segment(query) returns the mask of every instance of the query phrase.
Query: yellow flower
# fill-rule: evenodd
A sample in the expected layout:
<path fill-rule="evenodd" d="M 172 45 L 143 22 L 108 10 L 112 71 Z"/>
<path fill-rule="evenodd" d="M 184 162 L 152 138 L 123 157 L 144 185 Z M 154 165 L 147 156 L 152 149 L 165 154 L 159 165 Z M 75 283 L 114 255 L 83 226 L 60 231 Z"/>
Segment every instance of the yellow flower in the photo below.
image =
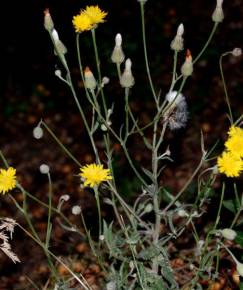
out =
<path fill-rule="evenodd" d="M 94 6 L 86 6 L 86 9 L 82 11 L 89 17 L 92 25 L 94 26 L 100 23 L 103 23 L 104 21 L 105 16 L 109 13 L 106 12 L 101 10 L 98 5 Z"/>
<path fill-rule="evenodd" d="M 228 132 L 228 134 L 230 137 L 239 136 L 243 137 L 243 129 L 239 127 L 232 126 L 232 128 L 231 126 Z"/>
<path fill-rule="evenodd" d="M 74 16 L 72 22 L 76 32 L 78 33 L 92 29 L 92 24 L 90 18 L 84 13 L 82 12 L 78 15 Z"/>
<path fill-rule="evenodd" d="M 242 159 L 237 157 L 230 152 L 223 152 L 222 156 L 220 157 L 218 157 L 217 162 L 218 169 L 220 173 L 224 173 L 227 177 L 238 177 L 243 169 L 243 163 Z"/>
<path fill-rule="evenodd" d="M 231 136 L 233 137 L 229 137 L 229 139 L 225 142 L 225 146 L 229 152 L 230 152 L 237 157 L 243 157 L 243 134 L 241 137 L 241 134 L 235 134 Z"/>
<path fill-rule="evenodd" d="M 0 169 L 0 193 L 4 194 L 8 191 L 11 190 L 16 187 L 16 171 L 14 168 L 10 167 L 6 170 L 4 169 Z"/>
<path fill-rule="evenodd" d="M 112 177 L 109 169 L 105 169 L 104 170 L 103 165 L 92 164 L 91 164 L 81 167 L 80 169 L 81 171 L 80 175 L 84 180 L 84 186 L 89 186 L 91 187 L 98 186 L 101 182 L 110 180 Z"/>

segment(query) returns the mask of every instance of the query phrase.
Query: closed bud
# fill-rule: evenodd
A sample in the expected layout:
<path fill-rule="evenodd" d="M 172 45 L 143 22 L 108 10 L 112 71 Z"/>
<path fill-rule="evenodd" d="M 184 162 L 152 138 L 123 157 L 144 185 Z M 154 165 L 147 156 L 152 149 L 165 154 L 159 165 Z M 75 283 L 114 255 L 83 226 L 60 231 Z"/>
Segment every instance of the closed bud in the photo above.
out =
<path fill-rule="evenodd" d="M 94 90 L 96 88 L 97 84 L 96 80 L 95 79 L 93 74 L 89 68 L 90 67 L 86 67 L 84 72 L 85 84 L 85 85 L 87 89 Z"/>
<path fill-rule="evenodd" d="M 128 58 L 125 63 L 125 69 L 121 77 L 120 82 L 121 86 L 125 88 L 131 88 L 134 84 L 135 83 L 134 78 L 132 74 L 131 68 L 132 64 L 131 60 Z"/>
<path fill-rule="evenodd" d="M 55 30 L 57 29 L 53 29 L 51 34 L 52 34 L 53 39 L 55 43 L 59 40 L 59 36 L 57 31 Z"/>
<path fill-rule="evenodd" d="M 238 262 L 236 266 L 236 269 L 238 273 L 242 278 L 243 276 L 243 264 L 239 262 Z"/>
<path fill-rule="evenodd" d="M 33 130 L 33 134 L 34 138 L 39 139 L 43 137 L 43 129 L 39 126 L 35 127 Z"/>
<path fill-rule="evenodd" d="M 240 48 L 234 48 L 232 51 L 232 55 L 236 57 L 238 57 L 242 55 L 242 49 Z"/>
<path fill-rule="evenodd" d="M 47 31 L 52 31 L 54 28 L 54 24 L 48 8 L 46 10 L 45 8 L 44 15 L 44 26 Z"/>
<path fill-rule="evenodd" d="M 181 23 L 178 27 L 176 36 L 175 37 L 171 43 L 171 45 L 170 46 L 172 50 L 178 51 L 183 50 L 184 46 L 183 45 L 184 41 L 182 36 L 184 32 L 184 25 L 182 24 Z"/>
<path fill-rule="evenodd" d="M 111 58 L 112 62 L 115 63 L 119 64 L 123 62 L 125 58 L 124 52 L 123 52 L 122 48 L 121 44 L 122 46 L 122 38 L 121 34 L 118 33 L 115 38 L 115 46 L 112 53 Z"/>
<path fill-rule="evenodd" d="M 61 70 L 57 69 L 56 71 L 55 69 L 55 75 L 60 78 L 61 76 L 62 78 L 62 75 Z"/>
<path fill-rule="evenodd" d="M 217 0 L 216 8 L 215 9 L 212 15 L 212 20 L 217 23 L 222 22 L 224 18 L 224 15 L 222 7 L 223 0 Z"/>
<path fill-rule="evenodd" d="M 63 43 L 61 43 L 63 42 L 59 40 L 55 42 L 56 48 L 57 53 L 63 55 L 67 53 L 67 49 Z"/>
<path fill-rule="evenodd" d="M 79 215 L 81 212 L 81 207 L 77 205 L 76 205 L 72 207 L 72 214 L 75 215 Z"/>
<path fill-rule="evenodd" d="M 148 203 L 145 207 L 144 211 L 147 213 L 150 213 L 153 209 L 153 205 L 150 203 Z"/>
<path fill-rule="evenodd" d="M 237 235 L 237 233 L 233 230 L 229 228 L 226 228 L 220 231 L 221 233 L 224 238 L 230 240 L 234 240 Z"/>
<path fill-rule="evenodd" d="M 49 166 L 45 164 L 42 164 L 40 167 L 40 172 L 43 174 L 48 174 L 50 170 Z"/>
<path fill-rule="evenodd" d="M 186 55 L 186 59 L 184 63 L 181 68 L 181 72 L 184 77 L 187 77 L 191 75 L 193 71 L 193 66 L 191 53 L 189 49 L 187 49 Z"/>

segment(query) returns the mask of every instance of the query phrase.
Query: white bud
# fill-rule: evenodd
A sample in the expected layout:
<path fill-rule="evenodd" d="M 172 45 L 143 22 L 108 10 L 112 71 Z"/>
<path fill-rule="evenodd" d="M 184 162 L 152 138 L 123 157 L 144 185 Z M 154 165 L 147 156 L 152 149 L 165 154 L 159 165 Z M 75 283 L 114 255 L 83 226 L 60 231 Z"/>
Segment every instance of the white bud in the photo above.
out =
<path fill-rule="evenodd" d="M 101 130 L 105 132 L 107 131 L 107 126 L 106 128 L 105 124 L 101 124 Z"/>
<path fill-rule="evenodd" d="M 70 195 L 65 194 L 67 195 L 62 195 L 60 198 L 60 200 L 63 200 L 67 202 L 70 198 Z"/>
<path fill-rule="evenodd" d="M 178 216 L 181 217 L 188 217 L 189 216 L 187 212 L 183 209 L 179 209 L 181 210 L 178 210 Z"/>
<path fill-rule="evenodd" d="M 240 48 L 234 48 L 231 53 L 232 53 L 233 56 L 238 57 L 242 55 L 242 49 Z"/>
<path fill-rule="evenodd" d="M 33 134 L 34 138 L 39 139 L 43 137 L 43 129 L 39 126 L 35 127 L 33 130 Z"/>
<path fill-rule="evenodd" d="M 72 207 L 72 214 L 75 215 L 79 215 L 81 212 L 81 207 L 77 205 L 76 205 Z"/>
<path fill-rule="evenodd" d="M 120 64 L 124 61 L 125 57 L 124 52 L 123 52 L 121 44 L 122 44 L 122 38 L 121 34 L 118 33 L 115 38 L 115 46 L 112 53 L 111 58 L 112 62 L 115 63 Z"/>
<path fill-rule="evenodd" d="M 105 85 L 109 83 L 110 79 L 107 77 L 103 77 L 102 81 L 102 85 Z"/>
<path fill-rule="evenodd" d="M 48 174 L 50 170 L 49 166 L 45 164 L 42 164 L 40 167 L 40 172 L 43 174 Z"/>
<path fill-rule="evenodd" d="M 120 33 L 118 33 L 115 38 L 115 45 L 117 46 L 121 46 L 122 42 L 122 37 Z"/>
<path fill-rule="evenodd" d="M 177 32 L 177 36 L 182 36 L 184 32 L 184 26 L 182 22 L 178 27 Z"/>
<path fill-rule="evenodd" d="M 99 238 L 100 241 L 102 241 L 106 238 L 105 237 L 104 235 L 100 235 Z"/>
<path fill-rule="evenodd" d="M 178 51 L 183 50 L 184 46 L 183 45 L 184 41 L 182 37 L 182 36 L 184 32 L 184 25 L 181 23 L 178 27 L 176 36 L 175 37 L 171 43 L 171 45 L 170 46 L 172 50 Z"/>
<path fill-rule="evenodd" d="M 131 68 L 132 64 L 131 60 L 128 58 L 125 63 L 125 69 L 121 77 L 120 82 L 121 86 L 125 88 L 131 88 L 134 84 L 135 83 L 134 78 L 132 74 Z"/>
<path fill-rule="evenodd" d="M 62 75 L 61 70 L 57 69 L 56 71 L 55 69 L 55 75 L 60 78 L 61 76 L 62 78 Z"/>
<path fill-rule="evenodd" d="M 223 21 L 224 17 L 223 9 L 222 8 L 223 0 L 217 0 L 216 8 L 215 9 L 212 15 L 212 19 L 214 22 L 218 22 L 218 23 Z"/>
<path fill-rule="evenodd" d="M 125 63 L 125 70 L 129 71 L 130 70 L 131 70 L 132 63 L 130 59 L 131 58 L 128 58 Z"/>
<path fill-rule="evenodd" d="M 52 36 L 55 43 L 59 40 L 59 37 L 57 32 L 56 29 L 53 29 L 52 32 Z"/>
<path fill-rule="evenodd" d="M 221 233 L 224 238 L 230 240 L 234 240 L 237 235 L 237 233 L 233 230 L 229 228 L 226 228 L 220 231 Z"/>

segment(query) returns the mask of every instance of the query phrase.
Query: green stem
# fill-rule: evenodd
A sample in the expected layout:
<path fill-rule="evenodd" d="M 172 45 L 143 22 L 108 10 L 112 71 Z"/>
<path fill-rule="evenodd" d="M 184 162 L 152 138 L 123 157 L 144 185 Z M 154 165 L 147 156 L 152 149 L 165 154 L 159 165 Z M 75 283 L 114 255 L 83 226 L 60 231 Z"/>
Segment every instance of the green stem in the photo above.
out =
<path fill-rule="evenodd" d="M 47 176 L 48 176 L 49 189 L 48 192 L 48 217 L 47 221 L 46 238 L 46 248 L 49 248 L 49 244 L 51 231 L 52 227 L 51 221 L 52 207 L 52 185 L 50 173 L 48 172 Z"/>
<path fill-rule="evenodd" d="M 52 137 L 58 144 L 65 153 L 80 167 L 81 167 L 81 166 L 80 162 L 76 159 L 70 151 L 60 140 L 50 128 L 44 121 L 41 121 L 41 123 Z"/>
<path fill-rule="evenodd" d="M 95 55 L 97 69 L 99 82 L 99 86 L 101 86 L 102 81 L 101 78 L 100 61 L 98 53 L 97 43 L 96 42 L 96 38 L 95 29 L 91 29 L 91 31 L 93 43 Z M 103 105 L 104 107 L 105 115 L 107 115 L 107 109 L 104 93 L 102 87 L 101 89 L 101 93 Z"/>
<path fill-rule="evenodd" d="M 228 107 L 230 122 L 232 126 L 233 124 L 233 116 L 231 108 L 230 101 L 228 93 L 226 84 L 225 80 L 224 75 L 222 64 L 222 60 L 224 56 L 231 54 L 231 52 L 227 52 L 223 54 L 220 57 L 219 64 L 221 77 L 222 79 L 223 85 L 226 101 L 226 103 Z"/>
<path fill-rule="evenodd" d="M 140 1 L 141 15 L 142 32 L 143 44 L 144 54 L 146 69 L 149 82 L 151 91 L 153 95 L 154 99 L 157 105 L 158 102 L 154 87 L 153 82 L 151 76 L 148 59 L 147 50 L 146 38 L 145 25 L 144 8 L 144 2 L 142 1 Z"/>
<path fill-rule="evenodd" d="M 221 211 L 224 198 L 225 188 L 225 183 L 223 183 L 221 194 L 220 202 L 219 205 L 216 219 L 213 229 L 215 231 L 220 220 L 220 215 Z"/>

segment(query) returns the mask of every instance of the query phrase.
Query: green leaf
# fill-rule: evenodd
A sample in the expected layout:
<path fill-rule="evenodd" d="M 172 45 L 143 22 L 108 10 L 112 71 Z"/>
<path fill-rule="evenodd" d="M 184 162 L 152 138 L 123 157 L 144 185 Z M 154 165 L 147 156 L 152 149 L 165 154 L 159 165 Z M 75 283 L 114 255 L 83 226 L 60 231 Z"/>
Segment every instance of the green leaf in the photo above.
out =
<path fill-rule="evenodd" d="M 224 203 L 223 204 L 225 208 L 226 208 L 233 213 L 236 213 L 237 212 L 237 208 L 236 204 L 234 200 L 226 200 L 222 202 Z"/>
<path fill-rule="evenodd" d="M 242 248 L 243 246 L 243 232 L 239 231 L 236 231 L 237 235 L 235 239 L 235 242 L 241 246 Z"/>

